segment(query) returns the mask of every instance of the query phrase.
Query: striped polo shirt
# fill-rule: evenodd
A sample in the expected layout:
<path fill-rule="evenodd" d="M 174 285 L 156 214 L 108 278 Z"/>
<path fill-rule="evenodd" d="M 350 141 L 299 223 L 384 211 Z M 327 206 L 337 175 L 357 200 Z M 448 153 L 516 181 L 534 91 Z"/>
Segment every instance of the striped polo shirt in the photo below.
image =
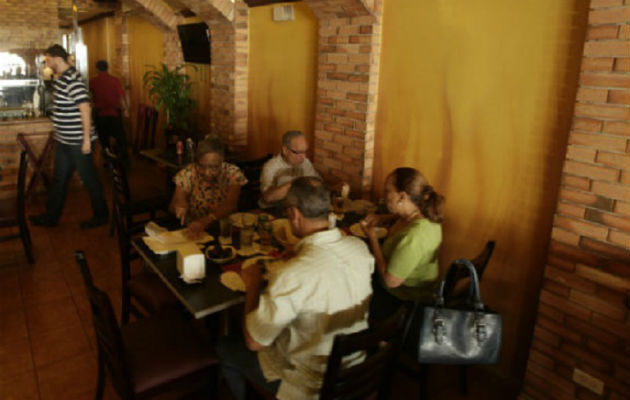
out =
<path fill-rule="evenodd" d="M 60 76 L 54 81 L 54 110 L 52 118 L 55 128 L 55 140 L 61 143 L 71 145 L 82 145 L 82 134 L 83 130 L 80 112 L 78 105 L 82 103 L 90 101 L 88 91 L 85 84 L 81 79 L 81 76 L 74 67 L 70 67 Z M 92 124 L 90 137 L 91 141 L 96 139 L 95 131 Z"/>

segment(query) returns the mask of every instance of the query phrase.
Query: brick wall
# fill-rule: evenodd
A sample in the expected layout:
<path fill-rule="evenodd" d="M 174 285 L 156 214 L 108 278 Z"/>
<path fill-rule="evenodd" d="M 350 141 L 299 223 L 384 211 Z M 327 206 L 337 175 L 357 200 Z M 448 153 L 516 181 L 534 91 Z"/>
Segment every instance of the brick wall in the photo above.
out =
<path fill-rule="evenodd" d="M 550 399 L 627 399 L 630 395 L 630 319 L 624 302 L 630 290 L 630 110 L 629 37 L 630 9 L 628 0 L 592 0 L 589 14 L 587 38 L 584 47 L 579 85 L 563 171 L 563 175 L 539 303 L 538 314 L 521 398 Z M 593 385 L 576 384 L 581 370 L 594 379 Z"/>
<path fill-rule="evenodd" d="M 0 51 L 4 51 L 17 48 L 47 48 L 52 43 L 60 41 L 57 5 L 57 0 L 31 0 L 26 2 L 13 0 L 1 1 L 0 24 Z M 32 22 L 37 20 L 37 24 Z"/>
<path fill-rule="evenodd" d="M 379 59 L 380 53 L 381 21 L 381 1 L 371 1 L 369 6 L 362 1 L 354 0 L 335 1 L 321 0 L 306 0 L 319 20 L 318 67 L 314 156 L 316 168 L 326 177 L 335 177 L 349 183 L 354 193 L 370 193 L 372 184 L 372 176 Z"/>

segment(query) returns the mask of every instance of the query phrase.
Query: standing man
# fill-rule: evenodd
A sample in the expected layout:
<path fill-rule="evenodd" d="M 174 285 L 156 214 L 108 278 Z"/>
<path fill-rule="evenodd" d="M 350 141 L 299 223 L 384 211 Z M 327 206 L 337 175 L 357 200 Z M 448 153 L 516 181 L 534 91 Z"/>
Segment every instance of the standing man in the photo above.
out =
<path fill-rule="evenodd" d="M 296 254 L 283 265 L 268 272 L 269 281 L 264 291 L 261 267 L 258 263 L 243 270 L 241 276 L 246 286 L 246 296 L 243 327 L 243 336 L 228 336 L 220 342 L 217 348 L 224 376 L 237 399 L 245 399 L 245 377 L 272 393 L 280 400 L 295 399 L 318 399 L 335 335 L 353 333 L 367 328 L 368 303 L 372 293 L 371 276 L 374 269 L 374 259 L 363 241 L 355 237 L 343 235 L 338 228 L 328 229 L 328 213 L 330 205 L 330 195 L 320 178 L 300 177 L 293 181 L 287 194 L 285 203 L 292 232 L 301 239 L 296 246 Z M 345 365 L 360 361 L 361 353 L 343 359 Z"/>
<path fill-rule="evenodd" d="M 308 143 L 303 133 L 299 131 L 287 131 L 282 138 L 282 147 L 280 153 L 265 163 L 261 175 L 261 198 L 259 205 L 263 208 L 268 208 L 278 204 L 281 200 L 285 198 L 293 180 L 299 177 L 308 176 L 319 177 L 319 175 L 306 155 L 308 148 Z"/>
<path fill-rule="evenodd" d="M 102 186 L 92 158 L 92 143 L 96 138 L 91 122 L 91 110 L 87 88 L 83 82 L 79 73 L 68 62 L 68 53 L 61 45 L 53 45 L 45 51 L 45 64 L 52 69 L 56 77 L 54 84 L 53 111 L 52 119 L 55 127 L 55 156 L 53 178 L 48 196 L 46 213 L 29 217 L 33 224 L 52 227 L 57 225 L 63 211 L 68 183 L 75 169 L 79 172 L 82 181 L 90 195 L 93 212 L 92 218 L 79 224 L 82 229 L 90 228 L 106 224 L 108 220 L 108 211 L 107 204 L 104 198 Z"/>
<path fill-rule="evenodd" d="M 119 79 L 109 74 L 107 61 L 99 60 L 96 64 L 98 75 L 90 80 L 90 90 L 93 96 L 95 123 L 96 129 L 102 146 L 106 147 L 110 147 L 110 138 L 113 137 L 116 141 L 117 154 L 124 162 L 128 162 L 127 146 L 127 142 L 122 119 L 122 112 L 128 110 L 124 92 Z"/>

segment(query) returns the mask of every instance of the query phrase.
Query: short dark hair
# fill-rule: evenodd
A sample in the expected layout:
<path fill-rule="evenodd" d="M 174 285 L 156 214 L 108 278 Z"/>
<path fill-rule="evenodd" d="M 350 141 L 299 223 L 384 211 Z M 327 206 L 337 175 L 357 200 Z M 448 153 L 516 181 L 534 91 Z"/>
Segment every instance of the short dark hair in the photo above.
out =
<path fill-rule="evenodd" d="M 205 154 L 210 153 L 215 153 L 221 155 L 223 158 L 225 155 L 225 146 L 219 137 L 214 136 L 206 138 L 198 143 L 196 154 L 196 160 L 199 161 Z"/>
<path fill-rule="evenodd" d="M 293 138 L 300 137 L 304 136 L 304 135 L 301 131 L 295 130 L 291 130 L 286 132 L 285 132 L 282 137 L 282 146 L 287 147 L 288 147 L 290 143 Z"/>
<path fill-rule="evenodd" d="M 59 57 L 63 59 L 66 63 L 68 59 L 68 54 L 66 50 L 60 45 L 59 44 L 55 44 L 46 49 L 45 54 L 55 57 Z"/>
<path fill-rule="evenodd" d="M 100 60 L 96 62 L 96 67 L 98 71 L 105 72 L 108 70 L 108 65 L 107 61 L 103 60 Z"/>
<path fill-rule="evenodd" d="M 299 177 L 293 181 L 285 199 L 284 203 L 286 207 L 296 207 L 307 219 L 327 219 L 330 207 L 330 193 L 325 184 L 319 177 Z"/>

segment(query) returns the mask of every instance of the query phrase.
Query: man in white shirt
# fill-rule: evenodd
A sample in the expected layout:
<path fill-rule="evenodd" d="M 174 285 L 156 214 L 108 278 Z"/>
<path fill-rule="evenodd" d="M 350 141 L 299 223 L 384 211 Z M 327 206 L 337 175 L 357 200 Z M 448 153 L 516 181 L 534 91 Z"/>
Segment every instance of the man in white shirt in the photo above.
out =
<path fill-rule="evenodd" d="M 259 205 L 263 208 L 267 208 L 278 204 L 286 196 L 292 181 L 297 177 L 306 176 L 310 176 L 319 177 L 319 175 L 306 155 L 308 148 L 308 143 L 303 133 L 299 131 L 288 131 L 283 135 L 281 152 L 264 164 L 261 176 L 261 198 Z"/>
<path fill-rule="evenodd" d="M 296 246 L 296 254 L 283 265 L 268 273 L 269 282 L 263 291 L 262 267 L 258 264 L 243 270 L 241 274 L 246 287 L 246 295 L 243 336 L 228 337 L 221 341 L 217 349 L 225 378 L 237 399 L 244 399 L 246 395 L 244 377 L 272 393 L 280 400 L 295 399 L 317 399 L 335 335 L 353 333 L 367 328 L 368 306 L 372 291 L 370 278 L 374 268 L 374 260 L 365 243 L 355 237 L 343 235 L 337 228 L 328 229 L 328 212 L 330 205 L 330 195 L 321 179 L 312 177 L 301 177 L 294 180 L 289 189 L 285 201 L 292 232 L 301 239 Z M 343 360 L 347 363 L 358 362 L 361 354 Z"/>

